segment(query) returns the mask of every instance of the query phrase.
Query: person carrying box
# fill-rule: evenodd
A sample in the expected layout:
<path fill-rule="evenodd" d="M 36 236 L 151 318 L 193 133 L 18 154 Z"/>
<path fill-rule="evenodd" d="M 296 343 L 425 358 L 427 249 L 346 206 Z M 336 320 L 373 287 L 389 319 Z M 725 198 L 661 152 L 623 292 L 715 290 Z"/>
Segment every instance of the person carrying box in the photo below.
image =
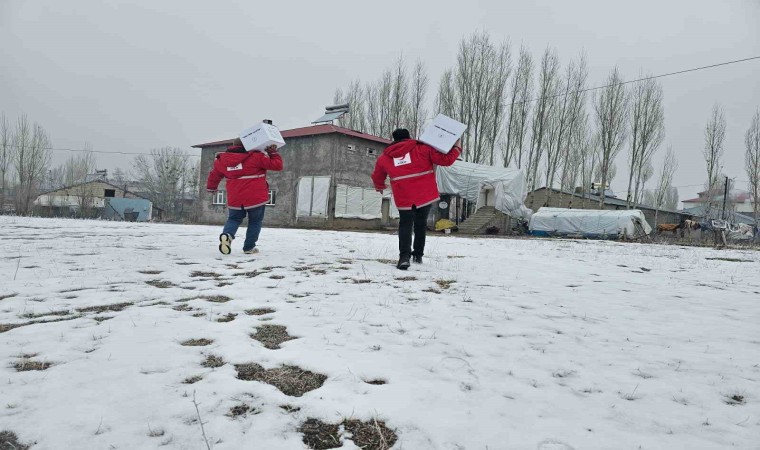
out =
<path fill-rule="evenodd" d="M 385 181 L 389 177 L 393 198 L 400 215 L 398 234 L 399 244 L 399 260 L 396 267 L 401 270 L 407 270 L 410 265 L 410 258 L 413 257 L 415 263 L 422 263 L 426 236 L 426 224 L 431 205 L 440 198 L 433 165 L 450 166 L 457 160 L 462 150 L 458 139 L 450 151 L 445 154 L 424 143 L 411 139 L 409 131 L 405 129 L 397 129 L 392 133 L 393 141 L 378 158 L 373 172 L 371 176 L 376 190 L 381 193 L 387 188 Z M 412 232 L 414 232 L 414 242 L 412 251 Z"/>
<path fill-rule="evenodd" d="M 244 254 L 258 253 L 256 246 L 264 218 L 265 206 L 269 199 L 269 186 L 266 179 L 267 171 L 283 171 L 283 162 L 276 145 L 271 145 L 265 148 L 265 152 L 257 151 L 246 151 L 240 138 L 236 138 L 226 151 L 217 155 L 207 181 L 207 190 L 212 193 L 216 191 L 222 179 L 226 179 L 228 218 L 219 237 L 219 251 L 227 256 L 231 251 L 231 244 L 240 225 L 247 214 L 248 224 L 243 249 Z"/>

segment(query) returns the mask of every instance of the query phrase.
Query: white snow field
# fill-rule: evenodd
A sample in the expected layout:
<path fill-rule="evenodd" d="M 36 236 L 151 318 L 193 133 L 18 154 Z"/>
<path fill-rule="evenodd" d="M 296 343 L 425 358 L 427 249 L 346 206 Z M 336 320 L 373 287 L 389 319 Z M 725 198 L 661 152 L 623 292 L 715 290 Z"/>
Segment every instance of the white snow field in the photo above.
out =
<path fill-rule="evenodd" d="M 217 253 L 219 227 L 0 217 L 0 431 L 37 449 L 304 449 L 302 426 L 309 418 L 336 425 L 349 418 L 366 422 L 371 430 L 393 429 L 371 445 L 351 442 L 350 427 L 337 427 L 334 447 L 410 449 L 760 449 L 760 252 L 571 240 L 493 239 L 429 235 L 424 264 L 403 272 L 396 269 L 397 241 L 394 235 L 263 228 L 258 256 L 241 254 L 242 238 L 235 241 L 232 255 Z M 254 363 L 254 374 L 288 365 L 325 376 L 303 394 L 263 382 L 283 376 L 239 379 L 235 365 Z M 264 325 L 281 325 L 294 339 L 267 347 L 250 336 L 255 333 L 277 337 L 284 329 Z M 217 364 L 201 365 L 210 355 Z"/>

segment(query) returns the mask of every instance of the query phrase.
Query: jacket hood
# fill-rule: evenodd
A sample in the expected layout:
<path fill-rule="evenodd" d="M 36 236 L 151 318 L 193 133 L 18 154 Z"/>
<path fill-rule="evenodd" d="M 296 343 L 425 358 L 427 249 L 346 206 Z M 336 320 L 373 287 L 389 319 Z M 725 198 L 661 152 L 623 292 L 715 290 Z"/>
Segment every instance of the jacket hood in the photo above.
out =
<path fill-rule="evenodd" d="M 392 158 L 396 158 L 405 156 L 408 153 L 416 146 L 418 142 L 412 139 L 406 139 L 401 141 L 395 142 L 390 145 L 384 150 L 384 154 Z"/>
<path fill-rule="evenodd" d="M 217 154 L 216 159 L 220 161 L 224 164 L 229 166 L 233 166 L 238 164 L 244 160 L 245 158 L 249 156 L 249 153 L 245 151 L 241 145 L 236 147 L 228 147 L 227 151 Z"/>

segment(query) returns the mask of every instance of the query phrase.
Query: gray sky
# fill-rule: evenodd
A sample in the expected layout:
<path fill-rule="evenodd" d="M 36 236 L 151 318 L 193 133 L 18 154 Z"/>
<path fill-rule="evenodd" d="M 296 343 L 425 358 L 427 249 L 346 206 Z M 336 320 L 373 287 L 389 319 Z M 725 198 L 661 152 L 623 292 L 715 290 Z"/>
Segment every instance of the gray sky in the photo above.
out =
<path fill-rule="evenodd" d="M 611 67 L 618 64 L 626 79 L 635 78 L 641 70 L 657 74 L 760 55 L 760 0 L 715 0 L 563 1 L 485 0 L 474 2 L 446 0 L 419 2 L 391 0 L 379 3 L 336 0 L 329 2 L 255 2 L 236 0 L 205 2 L 170 1 L 42 0 L 0 0 L 0 109 L 12 120 L 23 112 L 46 127 L 56 148 L 79 148 L 88 140 L 99 151 L 144 152 L 160 146 L 175 146 L 199 154 L 190 145 L 230 137 L 259 119 L 270 118 L 283 129 L 308 125 L 330 103 L 334 90 L 354 79 L 373 80 L 402 53 L 411 61 L 421 58 L 426 62 L 431 80 L 429 98 L 433 101 L 440 72 L 454 64 L 459 38 L 480 29 L 489 31 L 495 41 L 511 38 L 514 54 L 522 42 L 538 57 L 547 44 L 556 47 L 563 64 L 585 49 L 589 64 L 589 85 L 600 85 Z M 750 62 L 661 79 L 664 90 L 667 134 L 665 144 L 654 159 L 661 161 L 666 144 L 672 144 L 681 163 L 673 184 L 680 186 L 699 184 L 706 178 L 702 155 L 704 127 L 714 101 L 723 104 L 728 122 L 724 172 L 745 181 L 743 135 L 756 108 L 760 107 L 760 59 Z M 98 154 L 98 165 L 109 169 L 130 167 L 132 156 Z M 621 158 L 613 188 L 623 192 L 626 185 L 625 164 Z M 680 187 L 681 199 L 692 196 L 699 187 Z M 55 151 L 54 163 L 61 162 L 72 153 Z"/>

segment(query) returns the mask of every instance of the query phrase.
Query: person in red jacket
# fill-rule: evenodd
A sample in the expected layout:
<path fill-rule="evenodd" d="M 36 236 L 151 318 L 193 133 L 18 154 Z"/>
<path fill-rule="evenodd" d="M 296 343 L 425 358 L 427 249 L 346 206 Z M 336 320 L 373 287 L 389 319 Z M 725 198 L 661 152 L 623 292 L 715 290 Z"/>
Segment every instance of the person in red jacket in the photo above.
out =
<path fill-rule="evenodd" d="M 266 178 L 267 171 L 283 171 L 283 161 L 275 145 L 266 148 L 265 152 L 255 151 L 247 152 L 239 139 L 235 139 L 225 152 L 217 154 L 212 168 L 208 176 L 207 189 L 210 193 L 216 191 L 222 179 L 226 179 L 228 218 L 219 239 L 219 251 L 225 255 L 231 253 L 231 244 L 240 225 L 247 214 L 248 218 L 248 226 L 243 247 L 244 253 L 249 254 L 259 253 L 256 245 L 261 229 L 265 211 L 265 206 L 269 198 L 269 188 Z"/>
<path fill-rule="evenodd" d="M 387 187 L 385 183 L 386 177 L 389 177 L 393 199 L 400 215 L 398 234 L 400 254 L 397 269 L 407 270 L 410 265 L 410 256 L 414 258 L 414 263 L 421 263 L 425 245 L 427 218 L 432 204 L 440 198 L 433 165 L 451 166 L 461 154 L 461 148 L 458 140 L 449 153 L 445 154 L 424 143 L 411 139 L 409 131 L 405 129 L 398 129 L 393 132 L 393 143 L 387 147 L 379 157 L 371 177 L 376 190 L 382 193 Z M 412 231 L 414 231 L 414 240 L 412 252 Z"/>

